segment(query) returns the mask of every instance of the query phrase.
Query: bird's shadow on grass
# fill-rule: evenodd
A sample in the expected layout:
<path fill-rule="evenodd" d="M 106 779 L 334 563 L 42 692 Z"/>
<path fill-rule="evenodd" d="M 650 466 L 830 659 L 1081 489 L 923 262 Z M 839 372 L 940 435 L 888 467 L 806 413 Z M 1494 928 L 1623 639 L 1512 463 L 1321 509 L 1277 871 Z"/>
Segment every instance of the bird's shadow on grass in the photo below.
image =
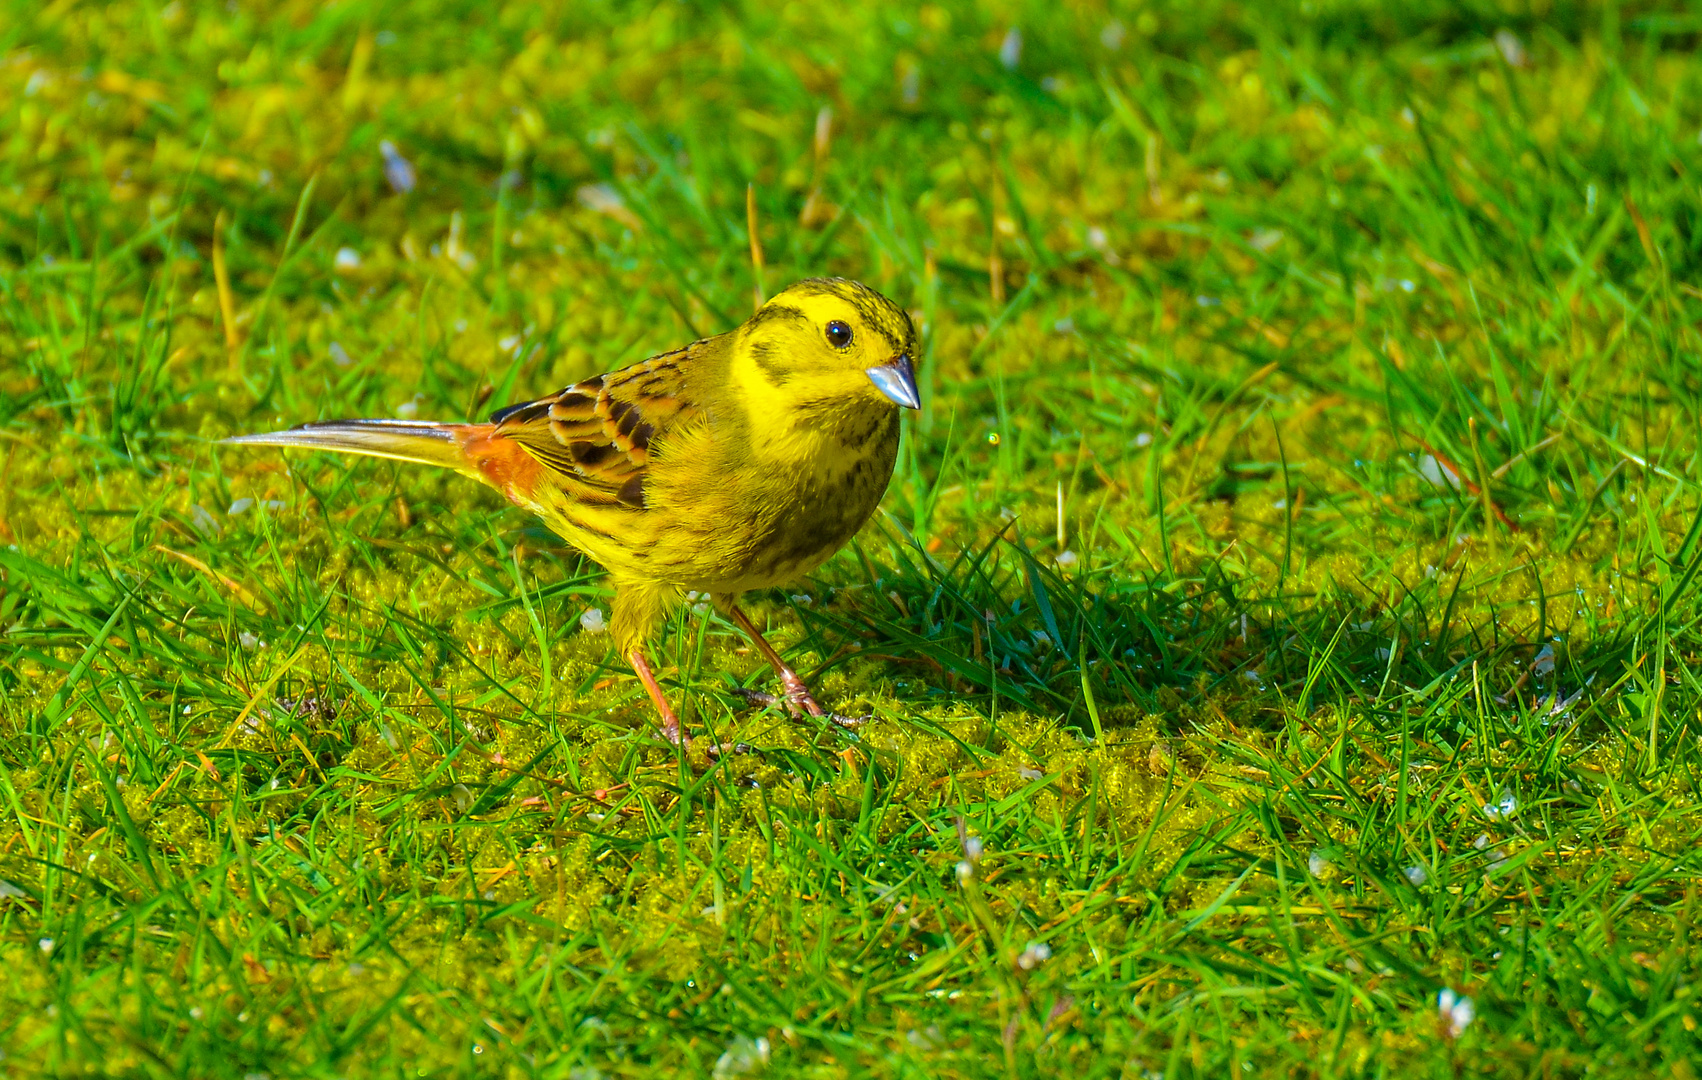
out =
<path fill-rule="evenodd" d="M 1650 610 L 1569 638 L 1556 635 L 1541 611 L 1476 593 L 1468 566 L 1407 582 L 1388 574 L 1382 597 L 1364 584 L 1270 590 L 1268 583 L 1238 575 L 1219 558 L 1201 558 L 1188 567 L 1136 569 L 1043 557 L 1012 527 L 948 558 L 934 554 L 889 524 L 879 556 L 865 543 L 826 603 L 787 598 L 807 634 L 801 646 L 819 657 L 813 677 L 857 661 L 879 660 L 886 674 L 885 693 L 919 712 L 942 706 L 1049 715 L 1091 737 L 1153 717 L 1180 733 L 1205 701 L 1237 701 L 1244 724 L 1274 728 L 1327 707 L 1418 718 L 1414 736 L 1456 740 L 1463 732 L 1460 710 L 1434 707 L 1462 685 L 1487 709 L 1515 718 L 1523 737 L 1544 742 L 1576 731 L 1594 735 L 1618 724 L 1604 707 L 1615 695 L 1653 689 L 1638 650 L 1694 600 L 1696 575 L 1685 571 L 1695 554 L 1673 560 Z M 1669 680 L 1682 694 L 1702 696 L 1702 683 L 1676 664 Z"/>

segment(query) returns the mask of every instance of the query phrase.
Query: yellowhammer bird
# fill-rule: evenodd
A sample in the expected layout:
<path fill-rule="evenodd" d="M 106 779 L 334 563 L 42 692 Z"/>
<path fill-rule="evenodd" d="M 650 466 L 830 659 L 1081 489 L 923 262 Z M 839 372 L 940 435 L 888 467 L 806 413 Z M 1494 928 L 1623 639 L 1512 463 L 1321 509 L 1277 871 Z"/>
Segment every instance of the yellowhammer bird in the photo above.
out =
<path fill-rule="evenodd" d="M 782 583 L 818 567 L 851 538 L 877 507 L 890 478 L 899 442 L 899 409 L 920 407 L 913 369 L 915 330 L 903 309 L 853 280 L 803 280 L 770 299 L 745 324 L 731 331 L 570 386 L 552 395 L 499 410 L 482 425 L 374 419 L 315 422 L 286 431 L 234 437 L 228 443 L 317 448 L 449 467 L 490 484 L 608 570 L 616 587 L 611 630 L 662 717 L 663 733 L 676 743 L 684 738 L 644 655 L 644 644 L 685 590 L 705 592 L 744 630 L 778 673 L 791 708 L 825 716 L 807 688 L 735 604 L 741 593 Z"/>

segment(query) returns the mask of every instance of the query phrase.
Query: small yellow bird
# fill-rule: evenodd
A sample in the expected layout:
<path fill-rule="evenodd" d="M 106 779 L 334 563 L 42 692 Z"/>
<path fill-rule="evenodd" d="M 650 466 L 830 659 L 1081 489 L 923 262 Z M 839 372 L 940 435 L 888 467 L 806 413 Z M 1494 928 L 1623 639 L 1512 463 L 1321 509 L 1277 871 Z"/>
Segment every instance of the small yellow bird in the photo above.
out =
<path fill-rule="evenodd" d="M 644 654 L 644 645 L 686 589 L 705 592 L 742 628 L 779 674 L 792 711 L 826 715 L 803 684 L 735 603 L 742 593 L 787 582 L 818 567 L 849 540 L 874 512 L 889 482 L 900 441 L 899 409 L 920 407 L 914 372 L 915 330 L 904 310 L 857 281 L 804 279 L 776 295 L 736 329 L 496 412 L 482 425 L 372 419 L 315 422 L 285 431 L 229 438 L 226 443 L 315 448 L 450 467 L 494 487 L 608 570 L 616 587 L 612 621 L 613 636 L 654 703 L 669 741 L 686 740 Z"/>

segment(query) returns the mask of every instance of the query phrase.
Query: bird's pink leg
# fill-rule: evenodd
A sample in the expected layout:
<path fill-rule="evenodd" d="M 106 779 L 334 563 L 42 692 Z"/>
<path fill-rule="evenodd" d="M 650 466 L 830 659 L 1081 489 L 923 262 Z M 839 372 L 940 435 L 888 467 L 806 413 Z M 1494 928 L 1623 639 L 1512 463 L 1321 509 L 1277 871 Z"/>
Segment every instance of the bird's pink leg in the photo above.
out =
<path fill-rule="evenodd" d="M 666 700 L 641 649 L 636 647 L 626 656 L 650 697 L 662 720 L 662 735 L 671 743 L 684 746 L 689 744 L 689 736 L 682 732 L 678 719 Z"/>

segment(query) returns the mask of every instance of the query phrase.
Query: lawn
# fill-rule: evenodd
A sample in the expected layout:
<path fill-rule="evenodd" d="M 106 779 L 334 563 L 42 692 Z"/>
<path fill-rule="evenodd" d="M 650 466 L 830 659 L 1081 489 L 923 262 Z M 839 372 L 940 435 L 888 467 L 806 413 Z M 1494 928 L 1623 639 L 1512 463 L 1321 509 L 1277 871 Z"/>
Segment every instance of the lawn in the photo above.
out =
<path fill-rule="evenodd" d="M 1693 1077 L 1697 1072 L 1702 741 L 1702 141 L 1702 19 L 1680 3 L 1442 2 L 793 4 L 0 0 L 0 963 L 0 1069 L 17 1076 L 282 1077 Z M 913 312 L 923 393 L 881 514 L 824 570 L 751 606 L 830 707 L 873 716 L 855 733 L 749 706 L 773 678 L 730 623 L 689 597 L 653 654 L 697 741 L 687 754 L 657 739 L 646 697 L 600 627 L 612 594 L 599 568 L 468 480 L 389 462 L 218 446 L 217 437 L 344 415 L 465 419 L 736 325 L 759 296 L 819 273 L 860 278 Z"/>

